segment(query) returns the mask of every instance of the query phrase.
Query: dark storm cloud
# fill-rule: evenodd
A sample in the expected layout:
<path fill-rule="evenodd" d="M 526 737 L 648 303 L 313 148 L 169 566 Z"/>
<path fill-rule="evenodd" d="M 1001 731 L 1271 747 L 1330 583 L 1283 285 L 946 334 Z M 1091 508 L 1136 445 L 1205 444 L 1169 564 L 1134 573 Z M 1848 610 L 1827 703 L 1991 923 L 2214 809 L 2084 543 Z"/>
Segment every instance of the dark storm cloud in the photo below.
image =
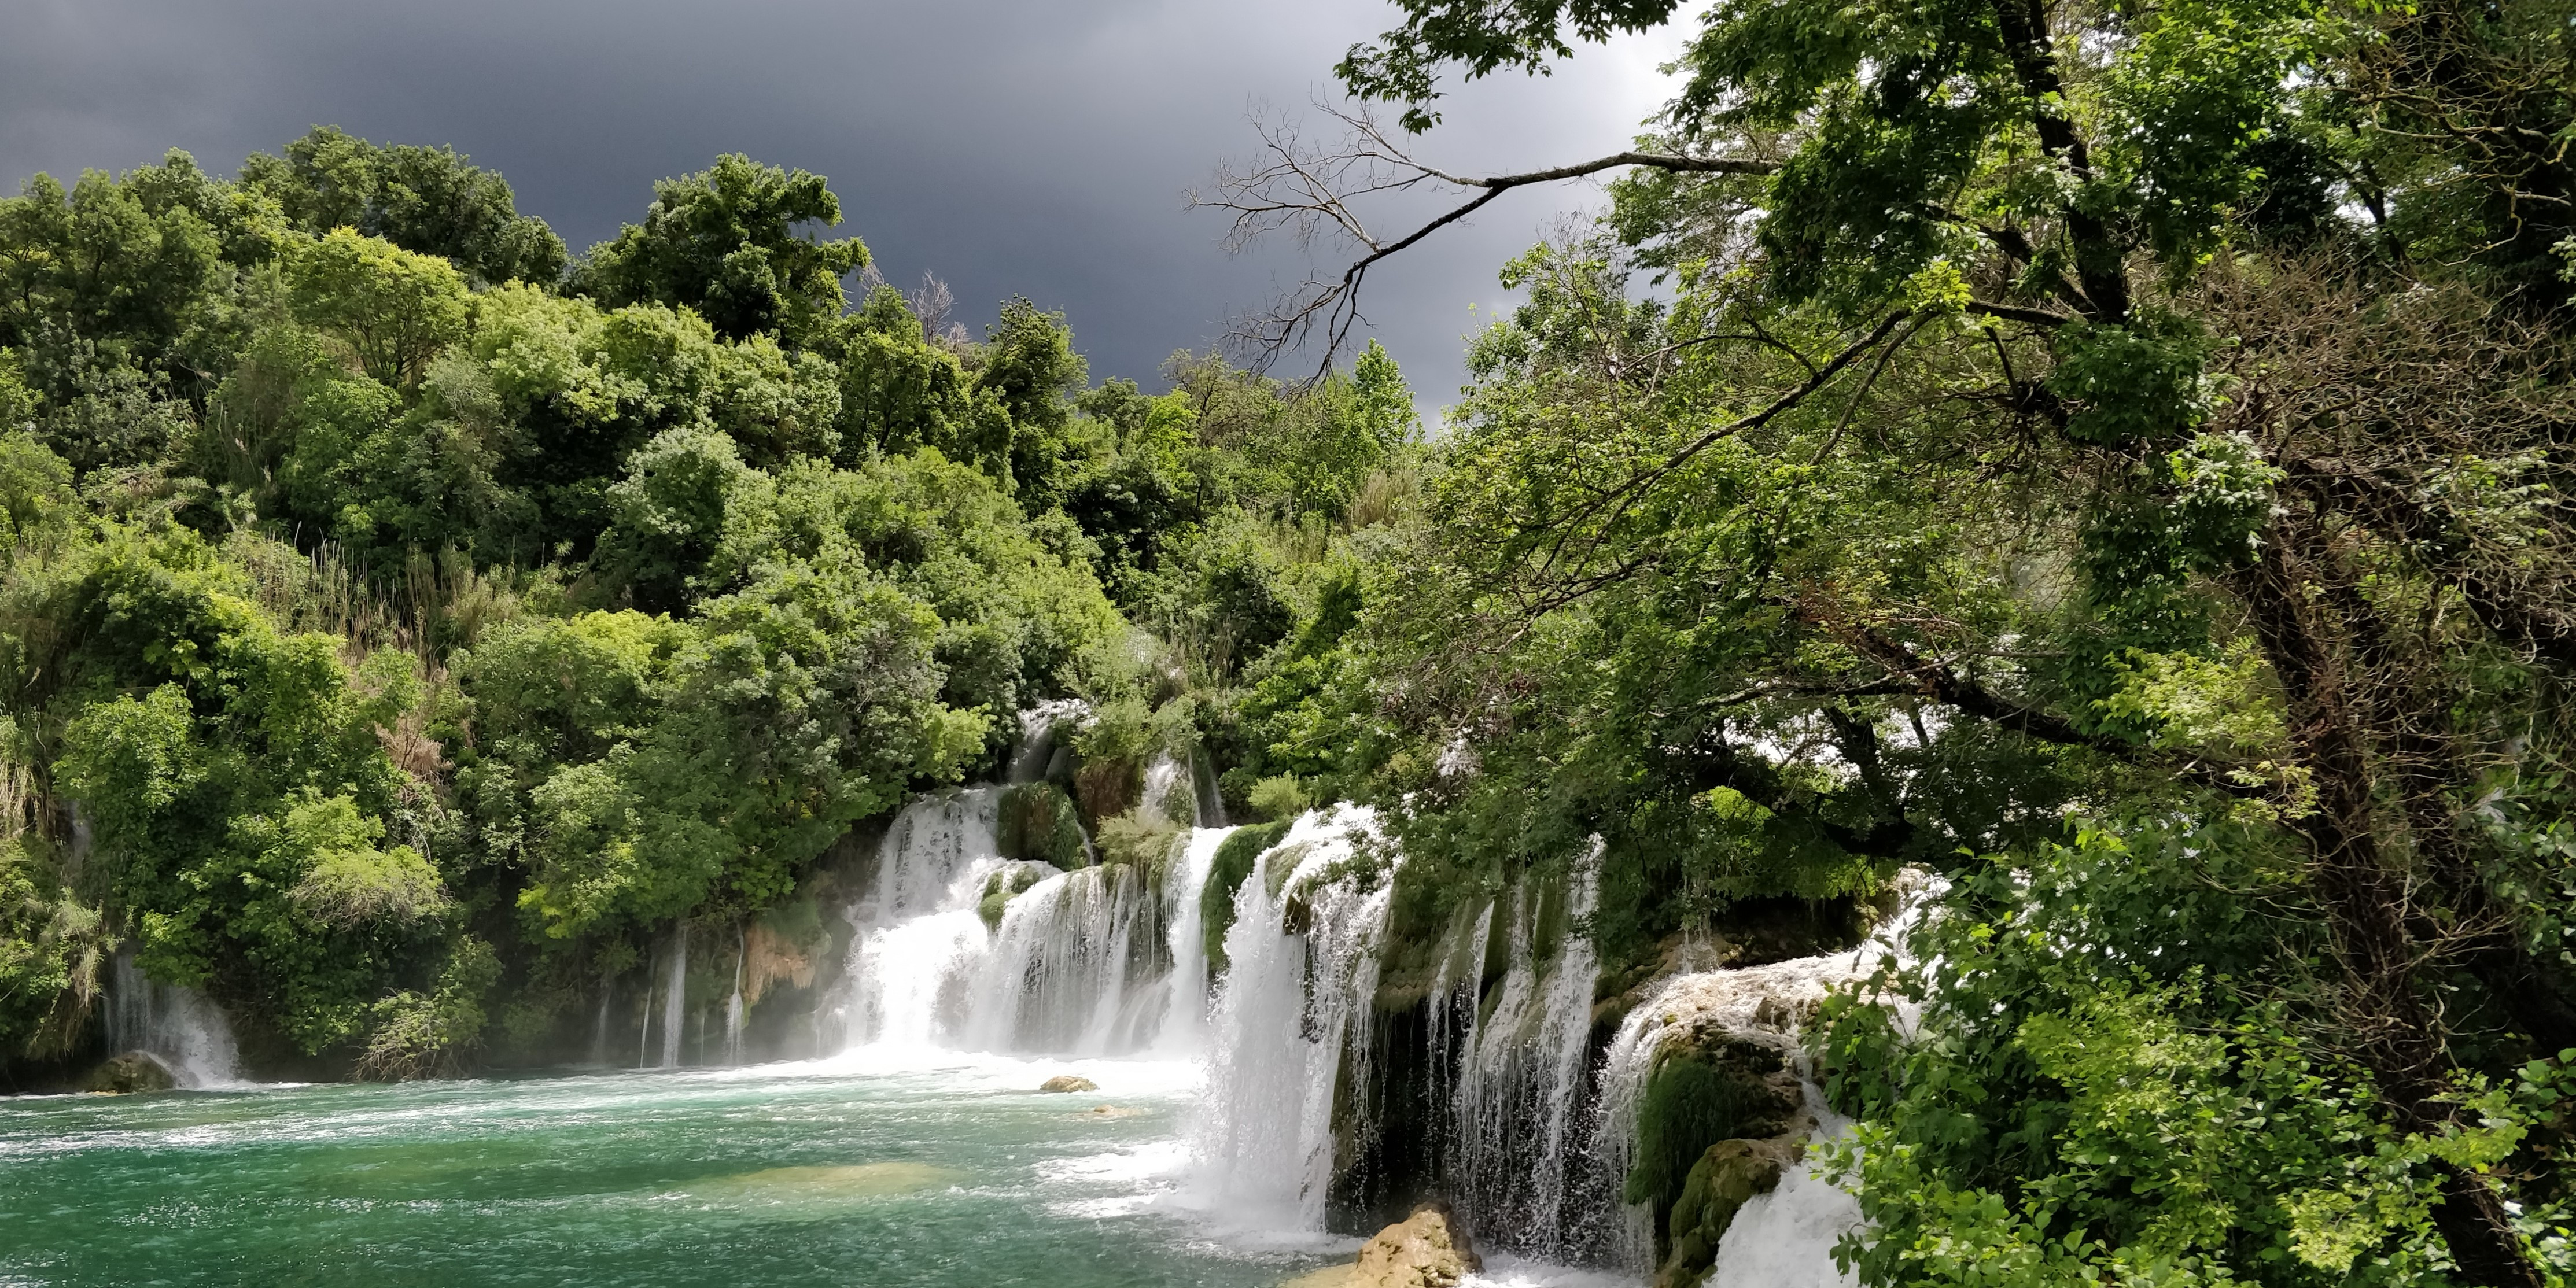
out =
<path fill-rule="evenodd" d="M 1303 109 L 1344 47 L 1389 25 L 1389 10 L 1369 0 L 1281 3 L 995 0 L 906 5 L 775 0 L 723 4 L 581 0 L 449 0 L 436 4 L 291 0 L 16 0 L 0 52 L 0 177 L 129 168 L 179 146 L 222 173 L 322 122 L 380 141 L 449 143 L 510 177 L 524 210 L 547 217 L 578 251 L 641 213 L 653 179 L 693 171 L 726 150 L 826 173 L 889 278 L 908 287 L 927 268 L 949 281 L 970 321 L 1013 292 L 1067 312 L 1098 376 L 1150 377 L 1171 349 L 1210 344 L 1226 318 L 1258 304 L 1301 264 L 1285 252 L 1230 260 L 1218 246 L 1223 220 L 1183 209 L 1181 192 L 1254 143 L 1244 113 L 1255 102 Z M 1459 95 L 1426 150 L 1461 168 L 1557 162 L 1619 147 L 1662 95 L 1657 49 L 1634 43 L 1589 51 L 1551 80 L 1490 82 Z M 1394 265 L 1372 284 L 1371 319 L 1426 396 L 1443 402 L 1457 383 L 1459 340 L 1501 296 L 1493 272 L 1577 192 L 1525 197 Z"/>

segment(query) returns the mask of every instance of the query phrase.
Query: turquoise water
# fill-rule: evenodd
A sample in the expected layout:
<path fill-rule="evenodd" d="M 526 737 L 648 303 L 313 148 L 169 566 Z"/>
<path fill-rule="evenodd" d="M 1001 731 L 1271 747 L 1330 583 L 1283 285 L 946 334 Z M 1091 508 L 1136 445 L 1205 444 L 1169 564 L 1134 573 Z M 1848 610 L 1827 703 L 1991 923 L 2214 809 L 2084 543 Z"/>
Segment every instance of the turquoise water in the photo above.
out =
<path fill-rule="evenodd" d="M 0 1099 L 0 1286 L 185 1284 L 422 1286 L 555 1285 L 1180 1286 L 1268 1288 L 1350 1246 L 1217 1233 L 1180 1193 L 1190 1089 L 1186 1066 L 1148 1063 L 982 1061 L 940 1067 L 780 1066 L 729 1072 L 628 1073 L 395 1085 L 323 1085 L 212 1093 Z M 1095 1078 L 1098 1094 L 1034 1094 L 1039 1079 L 1069 1069 Z"/>

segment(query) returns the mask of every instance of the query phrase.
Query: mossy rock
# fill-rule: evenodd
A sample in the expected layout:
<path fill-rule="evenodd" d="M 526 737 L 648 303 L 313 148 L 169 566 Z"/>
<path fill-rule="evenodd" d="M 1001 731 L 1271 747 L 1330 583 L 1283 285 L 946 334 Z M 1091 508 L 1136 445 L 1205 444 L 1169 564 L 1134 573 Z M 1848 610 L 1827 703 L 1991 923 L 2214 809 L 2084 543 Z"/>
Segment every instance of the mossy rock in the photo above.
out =
<path fill-rule="evenodd" d="M 87 1092 L 111 1094 L 129 1094 L 172 1090 L 176 1084 L 171 1071 L 155 1057 L 138 1051 L 113 1055 L 88 1072 L 79 1082 L 79 1089 Z"/>
<path fill-rule="evenodd" d="M 1669 1252 L 1669 1221 L 1694 1169 L 1712 1145 L 1731 1139 L 1757 1139 L 1797 1133 L 1805 1126 L 1803 1091 L 1784 1051 L 1775 1046 L 1716 1030 L 1668 1038 L 1658 1053 L 1639 1106 L 1637 1150 L 1625 1184 L 1625 1201 L 1649 1204 L 1658 1236 L 1658 1258 Z"/>
<path fill-rule="evenodd" d="M 996 837 L 998 851 L 1006 858 L 1044 862 L 1066 871 L 1088 866 L 1091 857 L 1082 821 L 1073 799 L 1053 783 L 1043 781 L 1013 786 L 1004 791 L 997 806 Z"/>
<path fill-rule="evenodd" d="M 1221 843 L 1212 859 L 1210 872 L 1202 891 L 1201 907 L 1205 954 L 1212 974 L 1222 972 L 1228 965 L 1223 943 L 1234 919 L 1236 893 L 1253 870 L 1261 853 L 1277 845 L 1293 825 L 1288 820 L 1238 828 Z"/>
<path fill-rule="evenodd" d="M 1019 865 L 993 873 L 988 879 L 978 906 L 978 912 L 989 931 L 998 932 L 1008 902 L 1045 879 L 1047 874 L 1035 866 Z"/>
<path fill-rule="evenodd" d="M 1742 1207 L 1756 1195 L 1772 1192 L 1799 1148 L 1786 1137 L 1762 1140 L 1728 1139 L 1711 1144 L 1691 1168 L 1664 1226 L 1670 1250 L 1658 1273 L 1654 1288 L 1695 1288 L 1712 1268 L 1718 1243 Z"/>

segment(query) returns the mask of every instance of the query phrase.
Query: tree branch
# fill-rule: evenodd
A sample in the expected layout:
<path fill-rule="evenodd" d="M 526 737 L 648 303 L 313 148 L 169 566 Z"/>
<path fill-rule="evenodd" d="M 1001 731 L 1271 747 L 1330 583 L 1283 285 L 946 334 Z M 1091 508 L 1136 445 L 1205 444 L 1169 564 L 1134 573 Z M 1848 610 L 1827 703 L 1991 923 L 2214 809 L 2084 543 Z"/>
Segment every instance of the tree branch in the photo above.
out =
<path fill-rule="evenodd" d="M 1267 312 L 1238 326 L 1234 338 L 1261 368 L 1320 332 L 1324 343 L 1318 375 L 1328 368 L 1360 322 L 1359 295 L 1369 269 L 1518 188 L 1560 182 L 1627 168 L 1659 169 L 1680 173 L 1763 175 L 1778 170 L 1776 162 L 1625 151 L 1577 163 L 1534 171 L 1478 177 L 1451 173 L 1417 160 L 1386 134 L 1365 109 L 1355 112 L 1317 105 L 1346 126 L 1345 138 L 1330 148 L 1306 148 L 1293 122 L 1255 119 L 1268 160 L 1249 171 L 1220 171 L 1214 195 L 1190 194 L 1190 205 L 1231 212 L 1228 246 L 1239 251 L 1268 234 L 1286 229 L 1303 245 L 1322 235 L 1363 250 L 1335 279 L 1312 278 L 1278 298 Z M 1374 234 L 1354 203 L 1366 198 L 1428 187 L 1453 189 L 1474 195 L 1395 237 Z"/>

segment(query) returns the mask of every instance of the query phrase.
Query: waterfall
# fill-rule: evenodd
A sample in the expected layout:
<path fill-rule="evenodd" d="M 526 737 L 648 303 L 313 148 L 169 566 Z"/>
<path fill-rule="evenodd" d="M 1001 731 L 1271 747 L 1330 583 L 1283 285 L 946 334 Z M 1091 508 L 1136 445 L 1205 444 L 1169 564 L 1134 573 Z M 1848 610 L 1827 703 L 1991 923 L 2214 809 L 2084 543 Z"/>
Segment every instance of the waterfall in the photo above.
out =
<path fill-rule="evenodd" d="M 1190 761 L 1191 775 L 1196 808 L 1196 825 L 1201 828 L 1223 829 L 1228 825 L 1218 779 L 1212 761 L 1202 747 L 1193 751 Z"/>
<path fill-rule="evenodd" d="M 1322 1230 L 1335 1161 L 1333 1114 L 1337 1087 L 1346 1061 L 1356 1070 L 1366 1066 L 1368 1019 L 1392 885 L 1387 872 L 1352 862 L 1361 843 L 1377 840 L 1375 817 L 1365 808 L 1342 806 L 1301 817 L 1281 842 L 1261 855 L 1235 897 L 1235 918 L 1224 941 L 1230 964 L 1212 1018 L 1208 1091 L 1196 1154 L 1204 1189 L 1252 1219 L 1308 1230 Z"/>
<path fill-rule="evenodd" d="M 1174 839 L 1173 856 L 1159 868 L 1120 864 L 1060 872 L 1046 864 L 1002 859 L 993 833 L 998 789 L 978 788 L 915 800 L 898 815 L 881 846 L 874 885 L 845 914 L 855 933 L 838 1002 L 843 1044 L 1120 1056 L 1181 1040 L 1204 1008 L 1205 966 L 1198 921 L 1199 894 L 1222 833 L 1195 832 Z M 1002 898 L 997 925 L 988 928 L 986 897 Z M 1007 894 L 1011 882 L 1032 880 L 1016 894 Z"/>
<path fill-rule="evenodd" d="M 1196 813 L 1195 787 L 1189 767 L 1168 752 L 1158 752 L 1148 763 L 1144 773 L 1138 807 L 1139 814 L 1186 823 L 1194 822 Z M 1191 787 L 1191 795 L 1181 795 L 1181 789 L 1186 785 Z"/>
<path fill-rule="evenodd" d="M 1141 1016 L 1135 1003 L 1145 997 L 1137 976 L 1162 973 L 1152 959 L 1154 911 L 1141 873 L 1123 865 L 1056 873 L 1009 900 L 969 1001 L 971 1044 L 990 1050 L 1033 1050 L 1092 1056 L 1122 1052 L 1140 1047 L 1138 1027 L 1160 1023 L 1161 1015 Z"/>
<path fill-rule="evenodd" d="M 1544 976 L 1539 969 L 1538 923 L 1548 890 L 1538 882 L 1524 882 L 1514 902 L 1507 972 L 1488 1018 L 1483 1019 L 1475 989 L 1451 987 L 1434 996 L 1435 1007 L 1466 1006 L 1468 1026 L 1459 1051 L 1448 1168 L 1456 1199 L 1472 1224 L 1489 1243 L 1527 1254 L 1559 1258 L 1574 1250 L 1578 1235 L 1566 1206 L 1580 1166 L 1578 1109 L 1585 1098 L 1588 1039 L 1598 959 L 1591 938 L 1576 929 L 1595 909 L 1602 846 L 1596 837 L 1566 882 L 1561 931 Z M 1437 1021 L 1443 1037 L 1455 1021 Z M 1478 947 L 1489 925 L 1480 920 Z"/>
<path fill-rule="evenodd" d="M 127 951 L 115 954 L 106 1018 L 110 1046 L 117 1052 L 138 1051 L 150 1057 L 170 1072 L 175 1086 L 188 1089 L 214 1089 L 244 1085 L 234 1036 L 221 1009 L 196 988 L 150 980 Z"/>
<path fill-rule="evenodd" d="M 1189 836 L 1166 879 L 1163 912 L 1169 968 L 1164 977 L 1165 1004 L 1155 1046 L 1158 1052 L 1169 1055 L 1197 1054 L 1206 1043 L 1208 970 L 1202 896 L 1212 871 L 1216 852 L 1233 830 L 1222 826 L 1196 828 Z"/>
<path fill-rule="evenodd" d="M 845 915 L 854 929 L 845 976 L 842 1022 L 846 1045 L 885 1044 L 918 1048 L 938 1045 L 958 1027 L 967 983 L 986 952 L 988 934 L 977 910 L 988 878 L 1011 864 L 1000 857 L 994 829 L 999 792 L 989 787 L 918 798 L 898 814 L 880 845 L 875 883 Z"/>
<path fill-rule="evenodd" d="M 1006 782 L 1014 784 L 1034 782 L 1046 776 L 1058 744 L 1057 731 L 1080 721 L 1090 710 L 1089 705 L 1078 699 L 1062 699 L 1041 703 L 1022 710 L 1018 716 L 1020 732 L 1006 769 Z"/>
<path fill-rule="evenodd" d="M 613 977 L 602 975 L 600 1004 L 595 1024 L 594 1040 L 591 1058 L 595 1064 L 606 1065 L 608 1057 L 607 1039 L 613 983 Z"/>
<path fill-rule="evenodd" d="M 1605 1053 L 1597 1083 L 1591 1165 L 1614 1195 L 1634 1156 L 1639 1111 L 1659 1046 L 1668 1038 L 1712 1029 L 1778 1046 L 1802 1071 L 1807 1063 L 1795 1035 L 1831 988 L 1867 978 L 1890 961 L 1902 960 L 1906 935 L 1947 886 L 1936 876 L 1911 868 L 1897 876 L 1898 913 L 1869 940 L 1853 950 L 1748 967 L 1673 975 L 1623 1021 Z M 1857 1201 L 1801 1163 L 1788 1167 L 1776 1191 L 1747 1201 L 1722 1237 L 1706 1288 L 1846 1288 L 1857 1280 L 1836 1267 L 1831 1250 L 1861 1219 Z M 1615 1231 L 1613 1258 L 1633 1270 L 1653 1274 L 1654 1234 L 1645 1205 L 1627 1207 Z M 1852 1124 L 1827 1108 L 1810 1078 L 1803 1085 L 1811 1140 L 1847 1132 Z M 1910 1008 L 1898 1001 L 1901 1024 Z"/>
<path fill-rule="evenodd" d="M 1858 1277 L 1840 1270 L 1831 1254 L 1843 1235 L 1859 1226 L 1863 1218 L 1857 1199 L 1802 1162 L 1784 1170 L 1776 1190 L 1749 1198 L 1721 1237 L 1713 1266 L 1704 1282 L 1710 1288 L 1852 1288 Z M 1854 1124 L 1824 1106 L 1821 1093 L 1811 1081 L 1805 1086 L 1809 1113 L 1817 1122 L 1810 1140 L 1846 1135 Z"/>
<path fill-rule="evenodd" d="M 747 933 L 742 925 L 737 923 L 737 954 L 732 988 L 725 1011 L 724 1060 L 728 1066 L 741 1064 L 743 1060 L 743 1027 L 745 1011 L 743 992 L 744 975 L 747 956 Z"/>
<path fill-rule="evenodd" d="M 687 922 L 675 922 L 669 960 L 669 971 L 665 991 L 661 1068 L 677 1068 L 680 1062 L 681 1035 L 685 1016 L 686 968 L 688 941 Z"/>

